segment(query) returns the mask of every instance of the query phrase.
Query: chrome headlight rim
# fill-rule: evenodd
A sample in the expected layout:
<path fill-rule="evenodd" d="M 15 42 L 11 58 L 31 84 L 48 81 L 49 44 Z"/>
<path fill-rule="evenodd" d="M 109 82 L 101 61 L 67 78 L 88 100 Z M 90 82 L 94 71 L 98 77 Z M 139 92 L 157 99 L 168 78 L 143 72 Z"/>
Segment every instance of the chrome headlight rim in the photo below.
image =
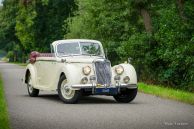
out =
<path fill-rule="evenodd" d="M 115 70 L 116 74 L 121 75 L 123 74 L 124 70 L 123 66 L 121 65 L 119 65 L 115 67 Z"/>
<path fill-rule="evenodd" d="M 91 67 L 90 66 L 86 66 L 82 68 L 82 73 L 85 75 L 89 75 L 91 72 Z"/>

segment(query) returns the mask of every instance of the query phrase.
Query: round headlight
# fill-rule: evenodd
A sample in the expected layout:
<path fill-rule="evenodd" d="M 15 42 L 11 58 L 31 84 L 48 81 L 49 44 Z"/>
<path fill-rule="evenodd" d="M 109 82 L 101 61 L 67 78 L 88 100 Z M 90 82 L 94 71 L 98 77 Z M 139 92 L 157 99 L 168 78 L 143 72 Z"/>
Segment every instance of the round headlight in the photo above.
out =
<path fill-rule="evenodd" d="M 83 74 L 88 75 L 91 73 L 91 69 L 90 66 L 87 66 L 83 67 L 83 71 L 82 69 L 83 73 Z"/>
<path fill-rule="evenodd" d="M 124 72 L 124 70 L 123 66 L 119 65 L 117 67 L 116 65 L 115 72 L 120 75 Z"/>
<path fill-rule="evenodd" d="M 86 84 L 88 82 L 88 78 L 87 77 L 83 77 L 81 80 L 82 85 L 83 84 Z"/>
<path fill-rule="evenodd" d="M 128 83 L 130 80 L 131 79 L 127 76 L 126 75 L 123 79 L 124 83 Z"/>

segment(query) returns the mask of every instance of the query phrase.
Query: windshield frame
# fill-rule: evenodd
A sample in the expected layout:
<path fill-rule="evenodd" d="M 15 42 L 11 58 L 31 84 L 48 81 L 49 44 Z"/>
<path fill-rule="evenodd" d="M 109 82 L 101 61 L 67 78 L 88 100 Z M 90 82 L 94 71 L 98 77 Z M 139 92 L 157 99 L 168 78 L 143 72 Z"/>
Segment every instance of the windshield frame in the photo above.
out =
<path fill-rule="evenodd" d="M 55 52 L 56 56 L 61 58 L 62 57 L 77 56 L 93 56 L 104 57 L 105 59 L 105 56 L 103 48 L 101 44 L 102 43 L 87 41 L 74 41 L 72 42 L 63 42 L 56 44 L 55 48 Z M 58 53 L 57 46 L 61 44 L 68 44 L 69 43 L 78 43 L 80 51 L 80 54 L 75 54 L 61 55 Z M 100 48 L 101 54 L 100 55 L 88 54 L 83 54 L 81 49 L 82 49 L 80 44 L 82 44 L 80 43 L 84 42 L 98 44 Z"/>

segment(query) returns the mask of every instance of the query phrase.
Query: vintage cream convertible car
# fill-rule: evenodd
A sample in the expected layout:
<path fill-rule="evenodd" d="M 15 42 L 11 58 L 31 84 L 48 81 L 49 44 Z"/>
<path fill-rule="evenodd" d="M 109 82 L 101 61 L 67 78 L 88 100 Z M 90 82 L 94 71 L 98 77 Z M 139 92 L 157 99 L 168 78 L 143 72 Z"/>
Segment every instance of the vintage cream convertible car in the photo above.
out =
<path fill-rule="evenodd" d="M 45 53 L 31 52 L 29 62 L 31 62 L 27 65 L 25 74 L 24 81 L 27 85 L 29 95 L 33 97 L 38 96 L 39 90 L 58 91 L 58 94 L 61 100 L 66 103 L 76 103 L 81 95 L 106 95 L 113 96 L 117 102 L 127 103 L 131 101 L 136 97 L 137 91 L 137 79 L 136 72 L 133 66 L 129 63 L 125 63 L 114 66 L 111 69 L 111 64 L 109 60 L 105 58 L 105 56 L 102 45 L 99 41 L 94 40 L 74 39 L 68 40 L 60 40 L 56 41 L 51 44 L 51 53 Z"/>

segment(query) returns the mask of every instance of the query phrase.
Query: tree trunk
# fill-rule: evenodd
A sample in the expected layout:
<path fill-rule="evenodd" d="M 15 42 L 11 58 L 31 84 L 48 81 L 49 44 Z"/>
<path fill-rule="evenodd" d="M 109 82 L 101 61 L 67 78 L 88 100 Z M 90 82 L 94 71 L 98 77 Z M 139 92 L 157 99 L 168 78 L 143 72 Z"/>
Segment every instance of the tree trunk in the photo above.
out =
<path fill-rule="evenodd" d="M 145 32 L 152 33 L 152 26 L 150 14 L 149 14 L 148 10 L 144 9 L 146 8 L 141 8 L 140 11 L 143 18 L 144 24 L 146 30 L 147 31 Z"/>
<path fill-rule="evenodd" d="M 180 17 L 184 20 L 186 19 L 184 16 L 184 0 L 177 0 L 177 4 Z"/>

